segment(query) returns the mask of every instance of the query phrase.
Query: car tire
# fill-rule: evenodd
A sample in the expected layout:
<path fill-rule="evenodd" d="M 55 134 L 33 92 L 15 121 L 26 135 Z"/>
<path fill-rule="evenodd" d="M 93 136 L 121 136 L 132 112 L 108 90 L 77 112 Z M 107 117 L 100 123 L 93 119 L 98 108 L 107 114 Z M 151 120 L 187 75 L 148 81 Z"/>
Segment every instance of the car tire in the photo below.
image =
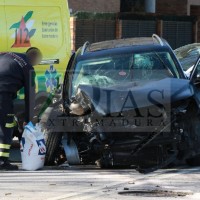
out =
<path fill-rule="evenodd" d="M 55 165 L 56 163 L 56 159 L 59 155 L 59 150 L 62 139 L 62 135 L 63 135 L 62 133 L 50 132 L 47 131 L 45 134 L 46 148 L 45 165 L 49 166 L 50 165 Z"/>
<path fill-rule="evenodd" d="M 196 155 L 198 156 L 195 156 L 186 160 L 186 163 L 190 166 L 200 166 L 200 155 Z"/>
<path fill-rule="evenodd" d="M 105 160 L 101 158 L 102 159 L 100 159 L 95 162 L 98 167 L 102 169 L 112 169 L 113 167 L 111 163 L 106 161 L 107 160 Z"/>
<path fill-rule="evenodd" d="M 62 135 L 64 135 L 60 132 L 58 132 L 54 131 L 54 127 L 52 127 L 48 124 L 50 119 L 53 119 L 57 117 L 61 112 L 59 109 L 59 108 L 48 107 L 44 112 L 42 115 L 40 120 L 40 124 L 44 133 L 44 137 L 46 145 L 46 152 L 45 161 L 45 165 L 55 165 L 56 158 L 59 157 L 59 150 L 62 139 Z M 54 126 L 56 126 L 55 124 Z"/>
<path fill-rule="evenodd" d="M 200 151 L 199 147 L 200 141 L 200 132 L 199 134 L 200 126 L 200 120 L 199 116 L 192 116 L 190 122 L 191 126 L 190 124 L 190 134 L 192 134 L 193 144 L 194 149 L 192 150 L 197 154 L 193 156 L 188 158 L 187 160 L 186 158 L 186 163 L 190 166 L 200 166 Z M 192 110 L 192 113 L 194 113 L 196 112 Z"/>
<path fill-rule="evenodd" d="M 96 165 L 102 169 L 110 169 L 114 168 L 113 163 L 113 157 L 111 152 L 107 151 L 103 153 L 102 157 L 98 160 L 96 161 Z"/>

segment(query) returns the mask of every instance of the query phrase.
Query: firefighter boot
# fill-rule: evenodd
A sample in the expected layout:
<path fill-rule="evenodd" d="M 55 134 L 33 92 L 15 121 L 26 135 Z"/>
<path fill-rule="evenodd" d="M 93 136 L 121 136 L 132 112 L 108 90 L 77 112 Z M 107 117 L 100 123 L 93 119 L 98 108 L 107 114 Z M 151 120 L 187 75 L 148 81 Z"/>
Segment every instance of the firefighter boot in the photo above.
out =
<path fill-rule="evenodd" d="M 6 171 L 18 170 L 18 166 L 16 165 L 12 165 L 7 158 L 0 158 L 0 170 L 8 170 Z"/>

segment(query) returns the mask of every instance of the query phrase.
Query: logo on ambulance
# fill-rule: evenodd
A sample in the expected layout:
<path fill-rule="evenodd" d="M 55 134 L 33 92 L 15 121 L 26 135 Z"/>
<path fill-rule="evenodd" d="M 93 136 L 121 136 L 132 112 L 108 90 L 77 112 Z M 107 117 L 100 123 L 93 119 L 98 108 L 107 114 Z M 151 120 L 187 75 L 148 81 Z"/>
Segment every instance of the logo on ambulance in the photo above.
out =
<path fill-rule="evenodd" d="M 48 89 L 49 87 L 51 93 L 57 86 L 58 84 L 57 77 L 58 79 L 58 74 L 56 69 L 55 69 L 53 65 L 50 65 L 50 68 L 46 70 L 45 75 L 46 81 L 45 85 L 46 83 L 46 88 Z"/>
<path fill-rule="evenodd" d="M 31 47 L 31 41 L 30 43 L 31 36 L 32 38 L 36 31 L 36 29 L 32 29 L 32 27 L 34 24 L 34 20 L 31 20 L 32 14 L 33 16 L 33 11 L 29 11 L 25 16 L 22 16 L 21 21 L 18 22 L 13 24 L 10 28 L 11 29 L 15 29 L 15 33 L 12 36 L 12 38 L 15 38 L 15 41 L 13 45 L 12 44 L 12 48 L 27 47 Z"/>

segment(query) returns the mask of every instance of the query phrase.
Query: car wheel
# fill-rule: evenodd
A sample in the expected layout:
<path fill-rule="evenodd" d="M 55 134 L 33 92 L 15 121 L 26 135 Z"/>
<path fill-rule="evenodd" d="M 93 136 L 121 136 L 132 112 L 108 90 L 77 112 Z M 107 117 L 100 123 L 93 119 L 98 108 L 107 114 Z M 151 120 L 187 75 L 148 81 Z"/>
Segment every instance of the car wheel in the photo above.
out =
<path fill-rule="evenodd" d="M 62 138 L 63 133 L 62 135 L 62 133 L 50 132 L 47 131 L 45 134 L 46 148 L 45 165 L 55 165 L 56 162 L 56 158 L 58 158 L 60 153 L 59 149 L 61 144 Z"/>
<path fill-rule="evenodd" d="M 98 160 L 96 161 L 96 165 L 102 169 L 112 169 L 114 167 L 113 164 L 113 157 L 111 152 L 107 151 L 103 153 L 102 157 Z"/>
<path fill-rule="evenodd" d="M 200 166 L 200 155 L 196 155 L 198 156 L 195 156 L 186 160 L 186 163 L 190 166 Z"/>
<path fill-rule="evenodd" d="M 95 162 L 97 166 L 101 168 L 102 169 L 112 169 L 113 167 L 113 165 L 109 162 L 101 158 L 102 159 L 100 159 Z"/>
<path fill-rule="evenodd" d="M 56 124 L 50 125 L 50 120 L 56 119 L 59 114 L 61 114 L 61 112 L 59 109 L 59 108 L 48 107 L 44 112 L 41 117 L 40 122 L 40 124 L 44 133 L 44 137 L 46 145 L 46 150 L 45 165 L 54 165 L 55 163 L 56 158 L 60 157 L 59 156 L 60 151 L 59 150 L 62 139 L 63 132 L 56 132 L 54 129 L 55 126 L 56 128 Z"/>
<path fill-rule="evenodd" d="M 190 123 L 191 123 L 190 127 L 191 141 L 193 142 L 192 145 L 194 149 L 192 150 L 197 154 L 193 156 L 187 159 L 186 158 L 186 163 L 191 166 L 200 166 L 200 150 L 199 146 L 200 142 L 200 132 L 199 134 L 200 126 L 200 121 L 199 116 L 195 116 L 190 118 L 192 119 Z"/>

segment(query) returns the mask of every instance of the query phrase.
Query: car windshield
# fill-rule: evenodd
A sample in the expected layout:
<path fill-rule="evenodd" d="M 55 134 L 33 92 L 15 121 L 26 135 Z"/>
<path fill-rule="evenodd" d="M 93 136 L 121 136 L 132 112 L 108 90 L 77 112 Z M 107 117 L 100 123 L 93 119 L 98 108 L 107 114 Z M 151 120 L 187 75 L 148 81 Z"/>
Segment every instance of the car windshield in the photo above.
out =
<path fill-rule="evenodd" d="M 156 52 L 138 53 L 126 54 L 114 55 L 110 55 L 103 57 L 79 61 L 76 65 L 75 68 L 72 81 L 72 93 L 74 94 L 76 90 L 79 85 L 89 85 L 101 87 L 107 87 L 125 83 L 139 81 L 137 82 L 145 81 L 160 80 L 168 77 L 173 78 L 180 78 L 175 64 L 170 54 L 166 52 Z"/>

